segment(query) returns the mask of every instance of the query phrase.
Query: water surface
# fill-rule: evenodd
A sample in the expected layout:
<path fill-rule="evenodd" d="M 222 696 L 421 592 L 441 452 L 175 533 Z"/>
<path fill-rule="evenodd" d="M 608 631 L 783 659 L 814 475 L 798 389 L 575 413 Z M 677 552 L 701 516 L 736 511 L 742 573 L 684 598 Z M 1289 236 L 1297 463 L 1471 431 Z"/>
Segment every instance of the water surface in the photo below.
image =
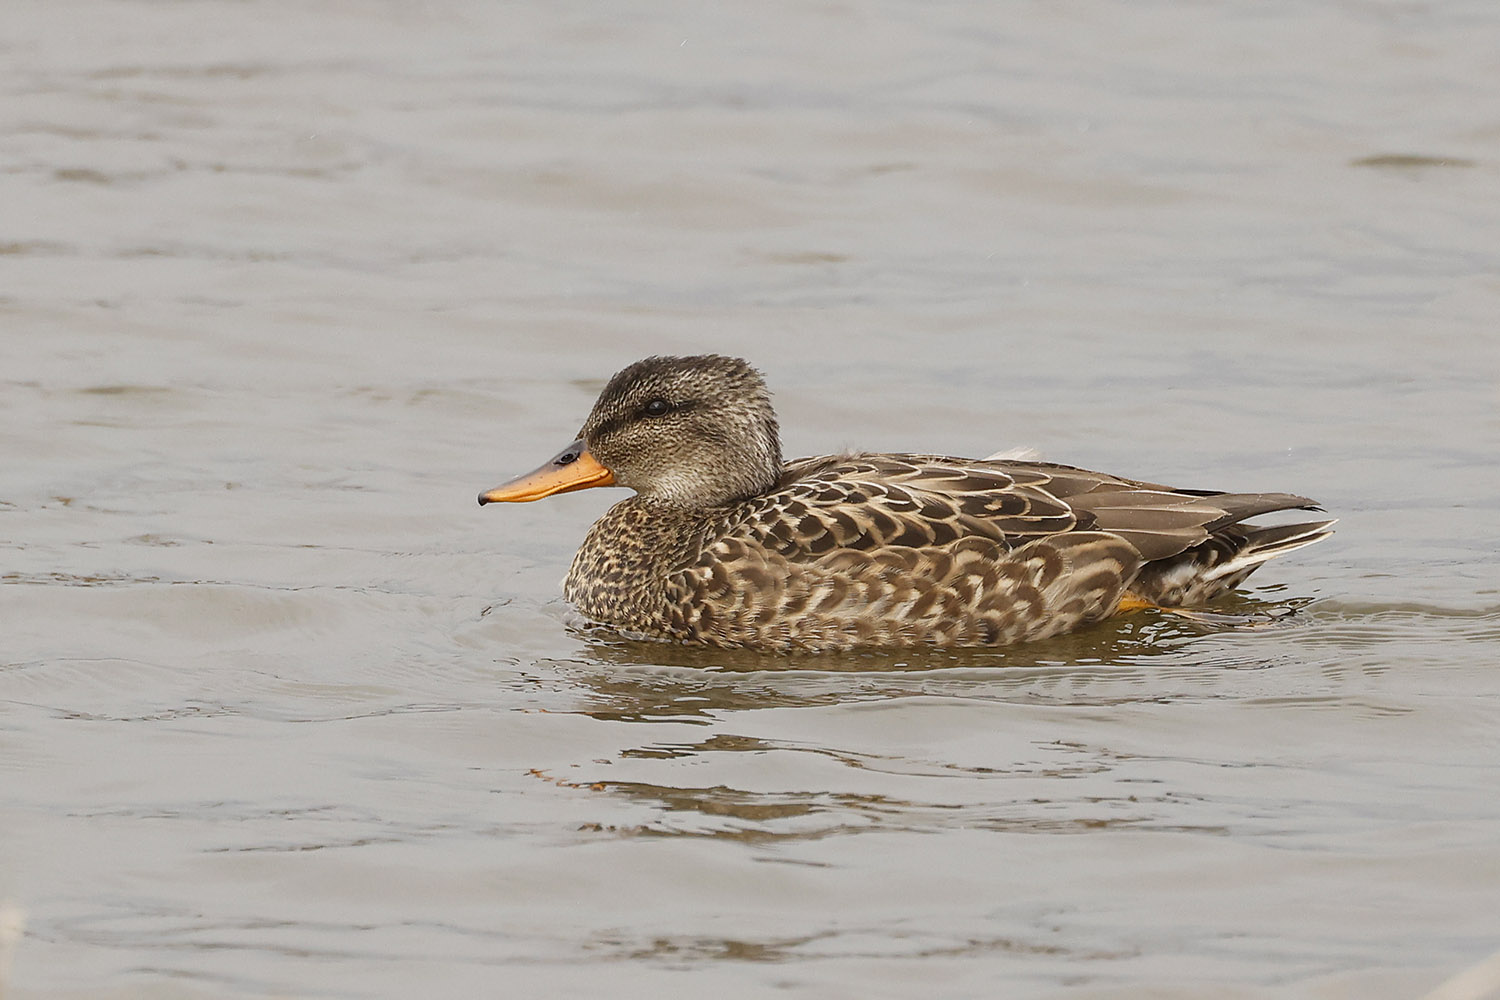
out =
<path fill-rule="evenodd" d="M 582 996 L 1412 998 L 1500 947 L 1500 345 L 1498 16 L 1488 3 L 972 5 L 441 5 L 21 1 L 6 8 L 0 237 L 0 901 L 27 911 L 7 997 Z M 1147 614 L 1019 650 L 782 658 L 637 644 L 576 626 L 558 591 L 574 546 L 617 490 L 479 510 L 473 496 L 569 442 L 609 373 L 646 354 L 702 351 L 746 355 L 768 374 L 791 456 L 855 447 L 978 455 L 1024 443 L 1054 460 L 1193 487 L 1304 492 L 1342 519 L 1337 536 L 1258 573 L 1239 606 L 1298 610 L 1270 627 L 1214 631 Z"/>

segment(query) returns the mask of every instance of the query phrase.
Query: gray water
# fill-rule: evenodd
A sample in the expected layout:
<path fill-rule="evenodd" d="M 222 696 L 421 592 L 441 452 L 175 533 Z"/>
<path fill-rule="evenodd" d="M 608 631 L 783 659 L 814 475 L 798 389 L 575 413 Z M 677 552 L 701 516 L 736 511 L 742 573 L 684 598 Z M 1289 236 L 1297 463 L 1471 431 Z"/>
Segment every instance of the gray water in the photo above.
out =
<path fill-rule="evenodd" d="M 1491 3 L 573 5 L 9 0 L 0 47 L 0 904 L 26 912 L 6 998 L 624 996 L 1414 998 L 1500 946 L 1500 123 L 1500 14 Z M 558 589 L 576 542 L 619 490 L 479 510 L 473 496 L 568 443 L 606 377 L 639 356 L 704 351 L 745 355 L 767 372 L 792 457 L 853 447 L 974 455 L 1029 444 L 1053 460 L 1190 487 L 1303 492 L 1341 519 L 1337 536 L 1261 570 L 1243 603 L 1298 612 L 1268 628 L 1208 630 L 1149 614 L 1017 650 L 787 659 L 636 644 L 576 627 Z"/>

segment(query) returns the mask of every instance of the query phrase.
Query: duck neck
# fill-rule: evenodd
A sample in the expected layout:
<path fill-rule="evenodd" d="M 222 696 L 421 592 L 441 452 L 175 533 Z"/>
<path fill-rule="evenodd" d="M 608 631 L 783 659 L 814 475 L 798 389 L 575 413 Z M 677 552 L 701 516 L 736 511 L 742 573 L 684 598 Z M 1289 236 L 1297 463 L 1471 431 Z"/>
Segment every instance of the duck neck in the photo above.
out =
<path fill-rule="evenodd" d="M 668 575 L 697 560 L 709 526 L 723 514 L 722 508 L 693 508 L 666 500 L 635 495 L 613 506 L 588 532 L 575 557 L 564 586 L 564 596 L 585 615 L 597 621 L 640 632 L 665 634 L 666 586 Z"/>

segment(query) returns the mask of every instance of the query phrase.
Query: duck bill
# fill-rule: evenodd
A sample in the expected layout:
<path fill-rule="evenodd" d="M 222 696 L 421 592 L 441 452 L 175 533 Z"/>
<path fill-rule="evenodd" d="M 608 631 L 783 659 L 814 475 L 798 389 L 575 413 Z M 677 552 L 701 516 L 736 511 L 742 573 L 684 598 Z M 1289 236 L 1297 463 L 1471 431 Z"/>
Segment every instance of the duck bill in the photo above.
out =
<path fill-rule="evenodd" d="M 582 439 L 571 444 L 537 469 L 478 495 L 479 505 L 497 502 L 527 502 L 537 500 L 554 494 L 614 484 L 613 473 L 597 461 L 587 449 Z"/>

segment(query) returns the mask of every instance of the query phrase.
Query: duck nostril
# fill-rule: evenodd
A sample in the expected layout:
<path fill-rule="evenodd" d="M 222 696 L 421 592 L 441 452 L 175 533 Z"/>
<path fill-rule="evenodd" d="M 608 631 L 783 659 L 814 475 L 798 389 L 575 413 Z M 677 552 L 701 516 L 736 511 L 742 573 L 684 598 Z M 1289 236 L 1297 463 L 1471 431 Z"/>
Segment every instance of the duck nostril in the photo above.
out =
<path fill-rule="evenodd" d="M 567 465 L 576 461 L 580 457 L 578 453 L 569 451 L 563 454 L 558 457 L 555 464 L 559 466 Z"/>

